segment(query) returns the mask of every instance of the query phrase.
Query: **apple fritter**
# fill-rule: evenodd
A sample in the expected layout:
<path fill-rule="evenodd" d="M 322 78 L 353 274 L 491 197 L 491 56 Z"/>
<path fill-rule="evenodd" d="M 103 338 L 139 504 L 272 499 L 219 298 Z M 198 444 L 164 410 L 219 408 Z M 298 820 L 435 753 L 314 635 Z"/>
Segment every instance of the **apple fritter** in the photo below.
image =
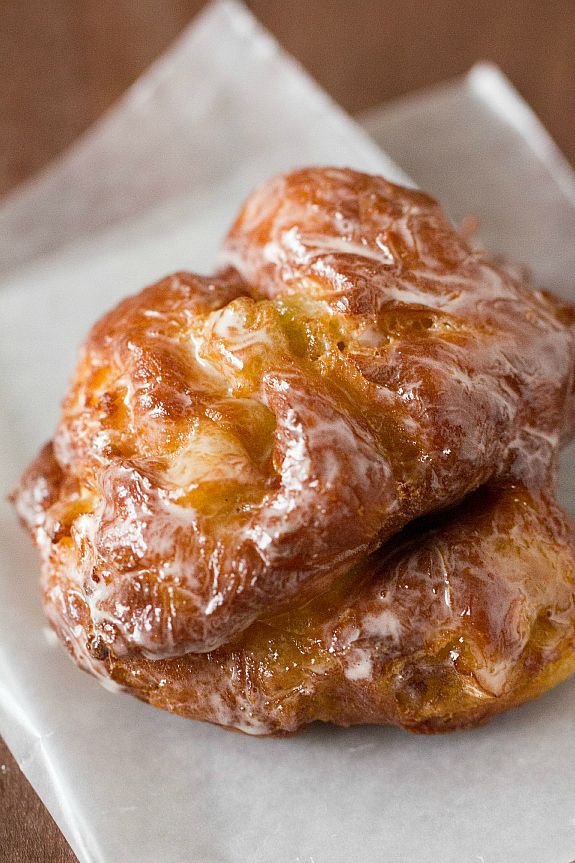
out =
<path fill-rule="evenodd" d="M 534 541 L 524 553 L 515 534 L 497 543 L 497 581 L 533 558 L 522 578 L 532 588 L 534 566 L 548 585 L 568 583 L 569 528 L 554 504 L 551 491 L 558 450 L 575 423 L 575 312 L 571 306 L 524 284 L 516 273 L 468 245 L 430 197 L 351 170 L 313 167 L 274 179 L 250 196 L 223 244 L 220 271 L 212 278 L 179 272 L 121 303 L 94 326 L 83 347 L 54 438 L 26 472 L 14 497 L 18 510 L 41 549 L 45 605 L 50 618 L 83 666 L 125 682 L 132 665 L 143 682 L 164 667 L 172 669 L 161 688 L 168 708 L 238 726 L 236 696 L 260 723 L 263 708 L 250 701 L 251 686 L 270 702 L 270 730 L 291 730 L 318 717 L 340 722 L 391 721 L 422 727 L 455 723 L 455 699 L 469 716 L 473 686 L 486 693 L 503 672 L 480 671 L 478 616 L 467 621 L 478 638 L 468 636 L 446 679 L 454 689 L 430 716 L 420 707 L 401 715 L 386 676 L 398 658 L 384 660 L 389 639 L 380 633 L 381 655 L 361 635 L 338 647 L 339 617 L 325 617 L 331 653 L 308 613 L 337 595 L 349 615 L 368 584 L 392 584 L 397 549 L 413 522 L 432 517 L 446 519 L 433 536 L 472 530 L 467 511 L 488 522 L 476 500 L 498 500 L 492 521 L 533 525 Z M 284 649 L 297 627 L 313 631 L 303 653 L 327 669 L 313 693 L 307 671 L 295 686 L 302 696 L 278 708 L 265 686 L 285 691 L 281 669 L 261 659 L 266 633 Z M 402 654 L 425 698 L 425 656 L 432 663 L 429 680 L 439 684 L 435 652 L 445 625 L 431 617 L 431 638 L 415 650 L 400 614 L 396 626 Z M 222 679 L 239 674 L 229 652 L 247 667 L 253 662 L 262 673 L 222 692 Z M 535 592 L 524 600 L 526 617 L 554 603 Z M 453 555 L 449 579 L 458 586 L 465 557 Z M 477 553 L 494 545 L 485 526 L 477 539 Z M 518 670 L 532 640 L 530 634 L 515 660 Z M 368 651 L 355 670 L 345 662 Z"/>

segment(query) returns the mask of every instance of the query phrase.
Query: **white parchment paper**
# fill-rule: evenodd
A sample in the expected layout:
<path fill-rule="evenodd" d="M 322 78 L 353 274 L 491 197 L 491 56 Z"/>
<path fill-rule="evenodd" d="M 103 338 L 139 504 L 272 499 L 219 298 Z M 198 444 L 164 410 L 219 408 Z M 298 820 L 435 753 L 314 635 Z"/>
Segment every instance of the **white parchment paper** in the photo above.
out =
<path fill-rule="evenodd" d="M 199 195 L 207 194 L 203 206 L 225 203 L 228 214 L 233 214 L 246 191 L 271 173 L 303 163 L 351 163 L 386 172 L 393 180 L 406 181 L 406 176 L 278 46 L 241 4 L 223 0 L 210 6 L 157 62 L 140 78 L 112 111 L 39 177 L 19 188 L 0 207 L 0 272 L 112 224 L 162 207 L 163 213 L 184 221 Z"/>
<path fill-rule="evenodd" d="M 5 503 L 0 504 L 0 731 L 84 863 L 352 863 L 566 863 L 575 858 L 575 788 L 574 681 L 480 730 L 433 738 L 419 738 L 386 728 L 337 729 L 318 727 L 289 740 L 253 739 L 158 712 L 126 696 L 112 695 L 72 665 L 45 625 L 39 604 L 37 558 Z M 0 489 L 7 489 L 52 430 L 78 345 L 94 318 L 121 296 L 176 268 L 209 269 L 219 240 L 244 194 L 274 171 L 305 163 L 332 162 L 383 172 L 400 179 L 400 173 L 234 3 L 215 4 L 78 148 L 0 208 L 0 250 L 5 273 L 0 292 Z M 456 136 L 437 128 L 421 137 L 422 162 L 412 130 L 418 111 L 405 118 L 405 143 L 392 111 L 368 126 L 378 137 L 394 128 L 393 152 L 415 178 L 441 197 L 444 180 L 452 215 L 480 211 L 487 233 L 492 213 L 506 214 L 505 197 L 498 192 L 497 138 L 508 155 L 508 171 L 538 171 L 524 198 L 534 217 L 544 200 L 547 223 L 533 239 L 538 279 L 555 270 L 565 292 L 571 275 L 557 264 L 556 225 L 570 225 L 569 172 L 553 151 L 527 145 L 531 133 L 495 116 L 465 80 L 456 84 L 456 104 L 446 105 L 443 90 L 422 99 L 420 117 L 442 111 L 462 139 L 469 169 L 493 184 L 495 211 L 487 194 L 467 202 L 469 171 L 446 170 L 443 157 L 458 150 Z M 495 233 L 498 251 L 513 253 L 518 228 L 509 217 Z M 482 149 L 488 128 L 494 150 L 487 159 Z M 514 109 L 526 107 L 512 94 Z M 566 479 L 565 496 L 574 495 Z"/>

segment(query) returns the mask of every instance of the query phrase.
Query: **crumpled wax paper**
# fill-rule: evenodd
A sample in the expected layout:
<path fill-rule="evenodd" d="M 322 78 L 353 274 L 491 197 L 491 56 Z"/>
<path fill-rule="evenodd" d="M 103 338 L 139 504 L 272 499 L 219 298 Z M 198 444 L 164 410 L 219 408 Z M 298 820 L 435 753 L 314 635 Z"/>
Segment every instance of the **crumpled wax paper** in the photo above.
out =
<path fill-rule="evenodd" d="M 566 863 L 575 858 L 575 734 L 575 680 L 478 730 L 431 738 L 414 737 L 395 729 L 314 727 L 300 736 L 279 740 L 250 738 L 162 713 L 123 695 L 112 694 L 73 666 L 45 623 L 39 602 L 37 557 L 6 503 L 0 504 L 0 731 L 83 863 L 352 863 Z M 0 488 L 6 491 L 52 430 L 78 345 L 95 317 L 125 294 L 176 268 L 210 270 L 218 243 L 244 194 L 275 171 L 304 163 L 343 163 L 402 179 L 401 172 L 321 92 L 236 3 L 222 1 L 209 8 L 107 118 L 46 173 L 0 205 L 0 257 L 4 273 L 0 287 Z M 529 110 L 495 70 L 483 67 L 449 86 L 383 109 L 364 120 L 370 131 L 417 182 L 443 199 L 454 219 L 471 212 L 482 217 L 482 235 L 498 251 L 530 263 L 536 279 L 569 290 L 573 232 L 572 175 Z M 562 496 L 573 504 L 575 488 L 566 469 Z"/>

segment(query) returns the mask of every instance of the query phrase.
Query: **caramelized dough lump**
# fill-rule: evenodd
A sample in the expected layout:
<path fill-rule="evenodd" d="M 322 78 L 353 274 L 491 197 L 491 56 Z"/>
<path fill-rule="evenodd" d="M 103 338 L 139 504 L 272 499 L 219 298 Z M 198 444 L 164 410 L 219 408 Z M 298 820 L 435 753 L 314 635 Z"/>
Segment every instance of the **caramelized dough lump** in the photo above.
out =
<path fill-rule="evenodd" d="M 575 669 L 575 538 L 573 527 L 553 499 L 557 454 L 575 426 L 575 312 L 567 303 L 531 289 L 460 237 L 430 197 L 351 170 L 311 168 L 276 178 L 250 196 L 223 244 L 219 273 L 213 279 L 180 272 L 122 302 L 95 325 L 85 342 L 54 438 L 23 476 L 14 500 L 41 551 L 45 611 L 79 665 L 168 710 L 257 733 L 292 731 L 311 721 L 394 723 L 427 732 L 474 723 L 550 687 Z"/>

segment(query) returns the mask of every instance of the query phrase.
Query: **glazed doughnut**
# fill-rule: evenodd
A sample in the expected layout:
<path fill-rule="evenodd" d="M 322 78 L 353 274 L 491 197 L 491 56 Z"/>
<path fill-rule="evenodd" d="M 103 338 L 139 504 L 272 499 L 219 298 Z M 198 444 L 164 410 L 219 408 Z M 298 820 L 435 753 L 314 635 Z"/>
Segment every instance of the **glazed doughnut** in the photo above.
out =
<path fill-rule="evenodd" d="M 471 723 L 547 687 L 572 669 L 573 530 L 551 495 L 558 448 L 574 426 L 575 313 L 569 305 L 525 286 L 514 273 L 468 245 L 429 197 L 350 170 L 313 168 L 275 179 L 251 195 L 224 242 L 220 271 L 213 279 L 180 272 L 126 300 L 96 324 L 85 342 L 54 438 L 23 477 L 15 496 L 17 509 L 41 548 L 45 610 L 81 666 L 175 712 L 264 733 L 291 731 L 317 718 L 338 722 L 394 722 L 425 731 Z M 430 598 L 440 571 L 453 592 L 451 617 Z M 394 640 L 370 625 L 382 596 Z M 414 585 L 408 598 L 398 581 L 407 571 Z M 507 601 L 510 617 L 494 619 Z M 281 669 L 293 661 L 290 684 Z M 355 638 L 340 634 L 348 621 Z"/>
<path fill-rule="evenodd" d="M 151 704 L 191 718 L 206 720 L 254 734 L 292 732 L 316 719 L 343 725 L 368 723 L 395 724 L 420 733 L 450 730 L 476 724 L 555 685 L 575 671 L 575 529 L 547 493 L 530 494 L 523 486 L 482 487 L 450 514 L 436 517 L 434 524 L 417 526 L 335 582 L 330 589 L 299 609 L 256 622 L 234 642 L 207 654 L 190 653 L 174 659 L 107 658 L 104 674 Z M 66 602 L 58 611 L 59 629 L 68 612 Z"/>

